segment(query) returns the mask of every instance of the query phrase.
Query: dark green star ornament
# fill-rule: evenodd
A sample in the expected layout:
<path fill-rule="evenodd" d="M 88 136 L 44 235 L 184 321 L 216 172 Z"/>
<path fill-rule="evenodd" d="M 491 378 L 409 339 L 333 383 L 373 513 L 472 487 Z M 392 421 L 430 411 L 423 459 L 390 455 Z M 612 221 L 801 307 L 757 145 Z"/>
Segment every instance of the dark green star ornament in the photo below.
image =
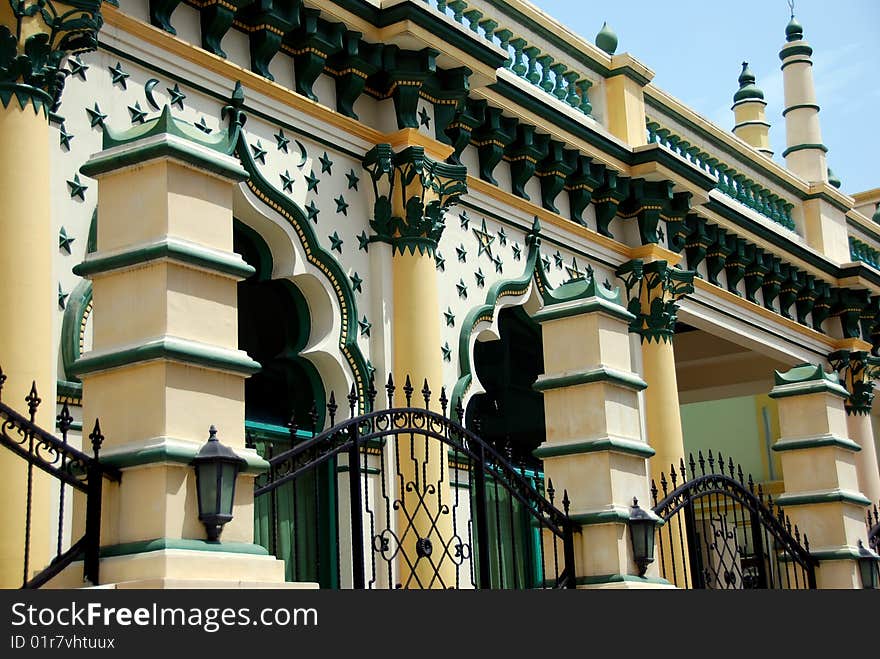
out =
<path fill-rule="evenodd" d="M 64 227 L 62 226 L 59 233 L 59 249 L 65 250 L 67 254 L 72 254 L 71 245 L 75 239 L 69 236 L 66 231 Z"/>
<path fill-rule="evenodd" d="M 266 149 L 263 148 L 260 140 L 259 139 L 256 145 L 252 144 L 250 146 L 255 161 L 258 161 L 262 164 L 266 164 L 265 158 L 267 153 Z"/>
<path fill-rule="evenodd" d="M 332 169 L 333 161 L 329 157 L 326 150 L 319 159 L 321 166 L 321 173 L 327 173 L 332 175 Z"/>
<path fill-rule="evenodd" d="M 495 237 L 488 233 L 485 220 L 484 218 L 480 229 L 474 229 L 472 230 L 478 241 L 479 248 L 478 257 L 485 252 L 492 260 L 493 256 L 491 246 L 495 239 Z"/>
<path fill-rule="evenodd" d="M 571 266 L 566 266 L 566 271 L 569 277 L 569 280 L 578 280 L 584 278 L 584 272 L 580 270 L 577 263 L 576 258 L 573 257 L 573 260 Z"/>
<path fill-rule="evenodd" d="M 500 227 L 498 230 L 497 235 L 498 241 L 500 246 L 506 246 L 507 242 L 507 237 L 504 228 Z"/>
<path fill-rule="evenodd" d="M 183 102 L 186 98 L 186 94 L 179 89 L 179 86 L 176 82 L 173 88 L 166 88 L 166 89 L 170 96 L 170 106 L 178 105 L 179 109 L 183 110 L 184 106 Z"/>
<path fill-rule="evenodd" d="M 445 259 L 439 251 L 435 251 L 435 255 L 436 269 L 440 271 L 445 271 Z"/>
<path fill-rule="evenodd" d="M 130 114 L 131 124 L 143 124 L 148 113 L 142 109 L 138 101 L 132 106 L 128 106 L 127 108 Z"/>
<path fill-rule="evenodd" d="M 285 135 L 283 129 L 279 129 L 278 133 L 274 134 L 274 138 L 276 139 L 276 145 L 278 150 L 288 154 L 288 146 L 290 142 L 290 138 Z"/>
<path fill-rule="evenodd" d="M 478 287 L 481 288 L 485 286 L 485 276 L 480 267 L 475 273 L 475 277 L 476 281 Z"/>
<path fill-rule="evenodd" d="M 331 251 L 336 251 L 341 254 L 342 250 L 343 240 L 339 237 L 337 232 L 335 230 L 334 233 L 328 237 L 331 242 Z"/>
<path fill-rule="evenodd" d="M 550 265 L 549 257 L 543 256 L 541 260 L 542 262 L 542 266 L 545 272 L 549 272 L 551 266 Z"/>
<path fill-rule="evenodd" d="M 461 229 L 466 231 L 469 227 L 469 223 L 470 219 L 466 211 L 459 214 L 460 221 L 460 225 Z"/>
<path fill-rule="evenodd" d="M 358 189 L 359 178 L 352 168 L 349 173 L 346 174 L 348 189 L 353 189 L 357 191 Z"/>
<path fill-rule="evenodd" d="M 282 183 L 284 192 L 292 192 L 292 189 L 294 181 L 293 177 L 290 176 L 289 172 L 290 171 L 286 169 L 280 176 Z"/>
<path fill-rule="evenodd" d="M 514 260 L 518 261 L 521 260 L 521 248 L 518 244 L 513 244 L 512 246 L 513 256 Z"/>
<path fill-rule="evenodd" d="M 453 327 L 455 324 L 455 316 L 450 307 L 446 308 L 448 310 L 443 313 L 446 323 L 448 327 Z"/>
<path fill-rule="evenodd" d="M 443 360 L 447 362 L 451 362 L 451 349 L 447 341 L 441 348 L 441 351 Z"/>
<path fill-rule="evenodd" d="M 503 263 L 500 257 L 496 256 L 492 258 L 492 261 L 495 267 L 496 273 L 502 273 L 503 269 Z"/>
<path fill-rule="evenodd" d="M 422 107 L 418 115 L 419 116 L 420 126 L 423 126 L 430 129 L 430 116 L 426 110 L 426 108 Z"/>
<path fill-rule="evenodd" d="M 313 190 L 316 192 L 318 192 L 319 179 L 314 175 L 314 171 L 310 171 L 309 175 L 305 177 L 307 184 L 307 191 Z"/>
<path fill-rule="evenodd" d="M 318 220 L 319 209 L 317 207 L 313 199 L 306 207 L 307 217 L 307 221 L 314 221 L 315 224 L 317 224 Z"/>
<path fill-rule="evenodd" d="M 461 278 L 459 282 L 456 286 L 458 293 L 459 297 L 467 299 L 467 286 Z"/>
<path fill-rule="evenodd" d="M 194 124 L 195 127 L 206 134 L 211 134 L 212 130 L 207 124 L 204 117 L 201 117 L 200 121 Z"/>
<path fill-rule="evenodd" d="M 564 266 L 564 261 L 561 253 L 557 250 L 554 255 L 554 259 L 556 268 L 561 270 Z"/>
<path fill-rule="evenodd" d="M 340 197 L 334 199 L 337 207 L 336 212 L 347 216 L 347 209 L 349 208 L 349 204 L 347 203 L 342 195 L 338 196 Z"/>
<path fill-rule="evenodd" d="M 360 235 L 356 236 L 359 244 L 359 250 L 364 250 L 362 251 L 368 252 L 369 244 L 369 237 L 364 230 Z"/>
<path fill-rule="evenodd" d="M 84 194 L 88 187 L 88 186 L 82 184 L 77 173 L 74 178 L 66 181 L 69 189 L 70 199 L 77 197 L 84 202 Z"/>
<path fill-rule="evenodd" d="M 120 84 L 124 91 L 127 89 L 127 79 L 131 75 L 123 70 L 119 61 L 117 61 L 115 67 L 108 67 L 109 70 L 112 77 L 112 84 Z"/>
<path fill-rule="evenodd" d="M 103 128 L 104 122 L 107 117 L 107 114 L 102 113 L 97 102 L 96 102 L 93 109 L 91 108 L 85 108 L 86 111 L 89 118 L 90 126 L 94 128 L 99 125 Z"/>
<path fill-rule="evenodd" d="M 58 292 L 57 296 L 58 304 L 59 308 L 62 310 L 66 308 L 66 301 L 69 296 L 69 293 L 65 293 L 62 289 L 60 282 L 58 284 Z"/>
<path fill-rule="evenodd" d="M 60 125 L 59 140 L 60 146 L 64 148 L 69 151 L 70 149 L 70 141 L 74 138 L 73 134 L 67 132 L 64 124 Z"/>
<path fill-rule="evenodd" d="M 84 81 L 86 81 L 86 72 L 90 67 L 81 61 L 81 59 L 77 56 L 69 59 L 68 66 L 71 76 L 80 78 Z"/>
<path fill-rule="evenodd" d="M 362 286 L 363 280 L 359 276 L 357 272 L 352 273 L 349 277 L 351 281 L 353 290 L 358 292 L 362 292 Z"/>
<path fill-rule="evenodd" d="M 459 245 L 461 246 L 456 247 L 456 251 L 459 262 L 466 262 L 467 253 L 465 248 L 463 244 Z"/>
<path fill-rule="evenodd" d="M 365 315 L 362 320 L 358 321 L 358 323 L 360 330 L 360 335 L 363 337 L 370 337 L 371 324 Z"/>

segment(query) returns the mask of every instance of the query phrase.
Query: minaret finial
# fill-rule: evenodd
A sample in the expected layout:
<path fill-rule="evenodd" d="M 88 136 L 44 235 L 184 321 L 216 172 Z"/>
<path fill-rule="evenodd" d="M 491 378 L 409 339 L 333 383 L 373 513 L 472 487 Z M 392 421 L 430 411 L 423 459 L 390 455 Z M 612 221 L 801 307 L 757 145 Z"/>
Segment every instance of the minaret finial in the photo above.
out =
<path fill-rule="evenodd" d="M 787 0 L 788 5 L 790 9 L 790 18 L 794 18 L 795 14 L 795 10 L 794 8 L 795 4 L 795 0 Z"/>

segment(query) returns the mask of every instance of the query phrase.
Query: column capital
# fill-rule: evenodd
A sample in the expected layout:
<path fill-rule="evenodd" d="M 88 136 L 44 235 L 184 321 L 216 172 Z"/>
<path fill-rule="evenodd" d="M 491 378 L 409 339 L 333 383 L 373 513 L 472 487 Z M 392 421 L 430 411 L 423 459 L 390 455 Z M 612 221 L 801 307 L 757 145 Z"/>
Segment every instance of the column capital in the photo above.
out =
<path fill-rule="evenodd" d="M 870 414 L 874 397 L 874 387 L 873 380 L 880 375 L 880 358 L 872 356 L 866 351 L 857 351 L 844 349 L 835 351 L 828 356 L 828 361 L 832 368 L 839 373 L 840 382 L 848 392 L 849 397 L 845 402 L 845 408 L 848 415 L 865 415 Z"/>
<path fill-rule="evenodd" d="M 0 12 L 0 103 L 6 108 L 14 97 L 23 110 L 30 104 L 36 112 L 42 111 L 45 116 L 59 104 L 66 73 L 61 67 L 61 62 L 66 55 L 94 50 L 97 45 L 97 34 L 104 22 L 100 12 L 101 0 L 9 0 L 9 8 Z"/>
<path fill-rule="evenodd" d="M 633 259 L 619 267 L 616 274 L 623 280 L 629 301 L 626 309 L 636 317 L 630 324 L 630 331 L 640 334 L 643 341 L 671 342 L 677 318 L 678 302 L 681 298 L 694 291 L 693 280 L 696 272 L 675 268 L 664 260 L 656 260 L 645 264 L 641 259 Z"/>
<path fill-rule="evenodd" d="M 461 196 L 467 192 L 466 177 L 466 166 L 444 163 L 427 156 L 423 146 L 410 146 L 396 153 L 389 144 L 378 144 L 364 155 L 363 165 L 370 175 L 373 185 L 375 197 L 371 226 L 377 235 L 372 239 L 390 243 L 393 251 L 407 251 L 433 254 L 445 227 L 444 212 L 456 204 Z"/>

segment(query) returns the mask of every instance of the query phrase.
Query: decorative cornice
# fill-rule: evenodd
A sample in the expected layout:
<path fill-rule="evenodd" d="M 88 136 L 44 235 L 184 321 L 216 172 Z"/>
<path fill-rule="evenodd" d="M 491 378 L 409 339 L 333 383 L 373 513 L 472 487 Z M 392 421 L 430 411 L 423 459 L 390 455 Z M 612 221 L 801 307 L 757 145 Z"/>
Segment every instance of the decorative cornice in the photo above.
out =
<path fill-rule="evenodd" d="M 818 393 L 826 393 L 846 399 L 849 395 L 845 388 L 840 385 L 836 374 L 826 373 L 821 365 L 805 363 L 794 367 L 786 372 L 774 371 L 775 386 L 768 395 L 772 398 L 779 398 Z"/>
<path fill-rule="evenodd" d="M 867 351 L 847 350 L 834 351 L 828 357 L 829 365 L 838 372 L 841 382 L 850 395 L 845 402 L 846 411 L 850 415 L 865 415 L 870 414 L 874 397 L 874 379 L 880 376 L 880 359 L 869 355 Z"/>
<path fill-rule="evenodd" d="M 648 444 L 642 441 L 610 436 L 599 439 L 558 444 L 544 444 L 533 451 L 534 456 L 543 460 L 548 458 L 605 451 L 627 454 L 643 458 L 650 458 L 656 453 Z"/>

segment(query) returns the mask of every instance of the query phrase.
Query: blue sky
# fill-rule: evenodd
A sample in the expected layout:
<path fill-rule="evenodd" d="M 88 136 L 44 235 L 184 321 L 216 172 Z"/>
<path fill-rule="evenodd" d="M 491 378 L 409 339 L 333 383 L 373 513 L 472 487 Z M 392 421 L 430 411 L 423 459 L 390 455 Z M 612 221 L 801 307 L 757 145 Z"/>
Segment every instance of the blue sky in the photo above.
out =
<path fill-rule="evenodd" d="M 782 76 L 778 54 L 790 14 L 786 0 L 738 0 L 734 3 L 705 0 L 616 0 L 609 2 L 578 0 L 531 0 L 537 6 L 591 42 L 606 19 L 619 37 L 618 53 L 627 51 L 655 71 L 654 83 L 727 131 L 733 127 L 732 99 L 743 60 L 748 60 L 768 103 L 771 142 L 778 161 L 785 146 Z M 880 3 L 876 0 L 796 0 L 795 12 L 813 49 L 814 73 L 824 143 L 829 147 L 829 165 L 841 180 L 843 192 L 852 193 L 880 187 L 880 124 L 880 32 Z"/>

